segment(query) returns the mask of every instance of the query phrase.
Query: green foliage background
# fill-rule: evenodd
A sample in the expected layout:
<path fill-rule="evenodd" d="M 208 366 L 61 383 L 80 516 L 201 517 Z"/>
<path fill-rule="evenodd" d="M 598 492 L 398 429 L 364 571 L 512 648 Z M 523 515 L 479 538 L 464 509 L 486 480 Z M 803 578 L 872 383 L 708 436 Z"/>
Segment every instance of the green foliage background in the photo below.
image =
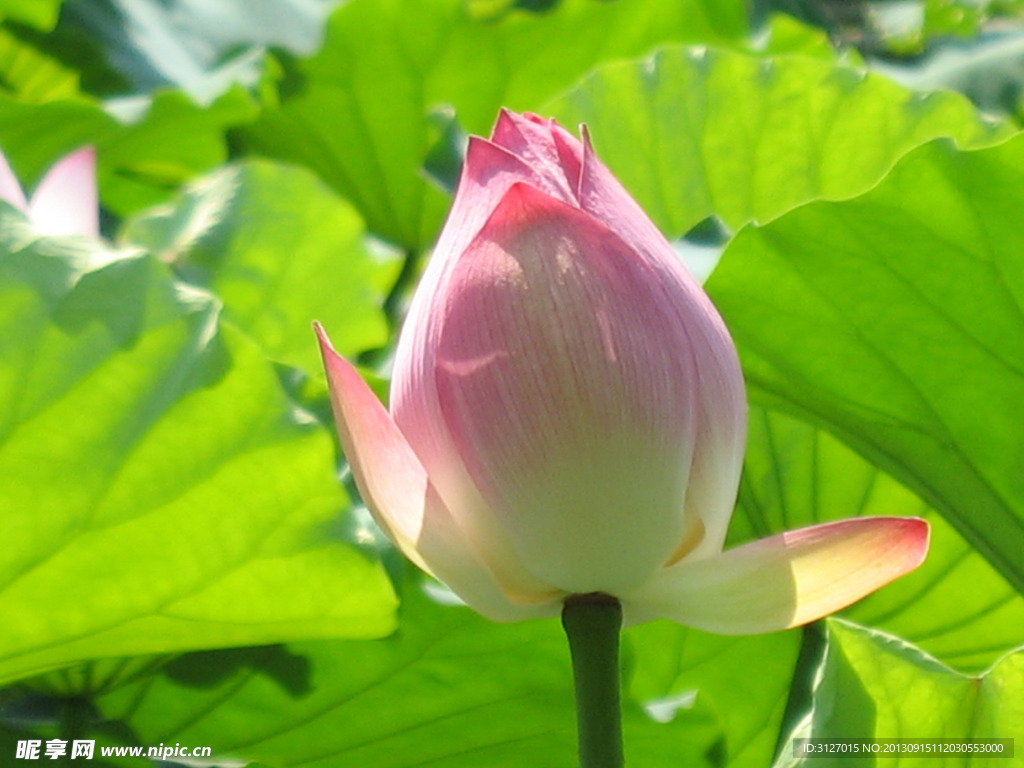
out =
<path fill-rule="evenodd" d="M 445 599 L 390 548 L 357 503 L 329 425 L 324 386 L 309 326 L 316 318 L 380 386 L 405 304 L 445 216 L 466 133 L 487 133 L 500 106 L 587 124 L 598 152 L 684 254 L 718 262 L 706 286 L 739 345 L 752 403 L 748 454 L 730 544 L 851 515 L 924 515 L 933 525 L 932 549 L 925 566 L 828 621 L 780 634 L 727 639 L 656 621 L 625 633 L 625 733 L 631 766 L 794 766 L 790 736 L 1017 738 L 1018 758 L 845 759 L 840 766 L 1024 766 L 1024 256 L 1024 141 L 1016 126 L 1017 3 L 919 2 L 909 28 L 887 3 L 835 3 L 665 0 L 265 0 L 2 0 L 0 7 L 0 146 L 28 190 L 59 157 L 85 144 L 97 147 L 104 239 L 40 238 L 14 208 L 0 206 L 0 766 L 13 763 L 18 739 L 89 738 L 101 745 L 206 744 L 217 760 L 263 766 L 572 766 L 575 735 L 567 650 L 557 621 L 495 626 Z M 110 758 L 109 766 L 148 765 L 144 759 Z"/>

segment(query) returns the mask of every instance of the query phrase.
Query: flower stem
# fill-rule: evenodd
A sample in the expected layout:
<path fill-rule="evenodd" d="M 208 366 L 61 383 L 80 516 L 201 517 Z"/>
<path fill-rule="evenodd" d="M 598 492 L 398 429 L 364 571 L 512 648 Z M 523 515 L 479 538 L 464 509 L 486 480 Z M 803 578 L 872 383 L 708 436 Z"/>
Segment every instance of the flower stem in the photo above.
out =
<path fill-rule="evenodd" d="M 602 593 L 572 595 L 565 601 L 562 613 L 562 622 L 569 641 L 575 686 L 580 768 L 623 768 L 623 755 L 621 724 L 619 653 L 619 634 L 622 622 L 622 609 L 617 599 Z"/>

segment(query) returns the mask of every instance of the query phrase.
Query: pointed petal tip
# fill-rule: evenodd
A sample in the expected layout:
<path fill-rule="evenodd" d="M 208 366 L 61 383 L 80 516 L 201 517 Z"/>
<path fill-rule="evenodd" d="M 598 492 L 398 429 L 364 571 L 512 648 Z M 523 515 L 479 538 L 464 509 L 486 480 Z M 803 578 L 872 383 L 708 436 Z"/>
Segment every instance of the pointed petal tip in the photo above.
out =
<path fill-rule="evenodd" d="M 893 531 L 902 537 L 908 564 L 908 572 L 920 566 L 926 558 L 930 543 L 930 524 L 922 518 L 879 518 L 885 520 L 892 521 Z"/>
<path fill-rule="evenodd" d="M 347 378 L 351 369 L 351 375 L 359 376 L 355 370 L 334 348 L 329 336 L 323 326 L 318 321 L 314 321 L 313 327 L 317 337 L 319 347 L 329 384 L 331 387 L 342 382 L 334 380 L 342 377 Z"/>
<path fill-rule="evenodd" d="M 323 326 L 317 319 L 312 322 L 312 327 L 317 338 L 320 349 L 322 350 L 326 347 L 333 350 L 331 343 Z"/>
<path fill-rule="evenodd" d="M 73 168 L 94 178 L 95 170 L 97 153 L 95 147 L 88 145 L 80 148 L 68 154 L 59 160 L 55 167 L 59 165 L 66 165 Z"/>
<path fill-rule="evenodd" d="M 503 106 L 499 111 L 488 140 L 501 143 L 500 137 L 509 131 L 517 131 L 520 115 Z"/>
<path fill-rule="evenodd" d="M 796 583 L 796 607 L 788 627 L 800 626 L 845 608 L 919 567 L 927 557 L 931 527 L 921 518 L 867 517 L 840 521 L 784 535 L 787 547 L 792 547 L 795 553 L 807 552 L 803 559 L 799 554 L 794 558 L 793 571 Z"/>
<path fill-rule="evenodd" d="M 506 147 L 492 140 L 470 135 L 467 145 L 463 175 L 468 175 L 481 187 L 491 182 L 495 175 L 503 172 L 521 178 L 529 173 L 528 167 L 524 165 L 522 160 Z"/>

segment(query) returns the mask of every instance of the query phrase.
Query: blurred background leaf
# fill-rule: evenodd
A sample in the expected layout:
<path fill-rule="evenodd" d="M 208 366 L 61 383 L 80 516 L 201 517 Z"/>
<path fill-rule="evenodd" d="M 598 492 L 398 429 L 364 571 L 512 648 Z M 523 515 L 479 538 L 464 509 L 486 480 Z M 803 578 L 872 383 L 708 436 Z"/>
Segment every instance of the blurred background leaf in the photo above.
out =
<path fill-rule="evenodd" d="M 151 210 L 129 222 L 121 235 L 126 241 L 140 245 L 172 263 L 181 276 L 214 292 L 224 302 L 225 316 L 252 336 L 272 359 L 311 372 L 320 370 L 319 352 L 311 340 L 313 320 L 322 321 L 339 353 L 349 355 L 387 345 L 390 333 L 380 305 L 397 274 L 398 261 L 379 248 L 375 254 L 366 239 L 362 221 L 356 212 L 308 170 L 257 160 L 226 167 L 194 184 L 169 206 Z"/>
<path fill-rule="evenodd" d="M 351 0 L 331 17 L 323 49 L 310 59 L 287 61 L 279 88 L 280 105 L 265 109 L 257 122 L 239 133 L 245 149 L 307 165 L 356 205 L 372 232 L 406 249 L 422 249 L 433 241 L 448 203 L 446 194 L 428 181 L 421 169 L 431 149 L 429 114 L 436 106 L 452 105 L 466 132 L 487 133 L 500 106 L 521 110 L 537 109 L 603 60 L 641 54 L 664 42 L 742 40 L 748 29 L 743 4 L 737 1 L 683 0 L 671 3 L 649 0 L 604 3 L 591 0 L 564 0 L 542 15 L 515 9 L 495 20 L 481 19 L 461 0 Z"/>
<path fill-rule="evenodd" d="M 25 101 L 34 103 L 72 97 L 78 94 L 80 77 L 77 71 L 26 43 L 5 26 L 0 26 L 0 70 L 3 74 L 0 84 L 2 91 Z"/>
<path fill-rule="evenodd" d="M 899 81 L 920 89 L 952 89 L 963 93 L 981 108 L 993 113 L 1012 116 L 1019 123 L 1023 115 L 1024 70 L 1021 66 L 1021 41 L 1024 37 L 1024 3 L 1019 0 L 755 0 L 755 16 L 763 18 L 773 13 L 782 12 L 824 31 L 838 47 L 856 49 L 871 67 Z"/>

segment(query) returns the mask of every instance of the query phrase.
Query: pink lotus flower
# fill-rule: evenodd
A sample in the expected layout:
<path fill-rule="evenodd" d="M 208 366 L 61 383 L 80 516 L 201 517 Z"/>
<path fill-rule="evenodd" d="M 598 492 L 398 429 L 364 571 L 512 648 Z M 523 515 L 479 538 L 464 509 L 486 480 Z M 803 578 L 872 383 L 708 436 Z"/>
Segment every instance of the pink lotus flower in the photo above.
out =
<path fill-rule="evenodd" d="M 719 633 L 753 633 L 790 627 L 838 610 L 921 563 L 927 548 L 928 524 L 918 519 L 860 518 L 794 531 L 721 552 L 738 485 L 745 443 L 746 400 L 736 350 L 720 317 L 650 220 L 595 155 L 585 133 L 582 143 L 552 121 L 503 111 L 489 140 L 471 139 L 455 203 L 410 309 L 396 352 L 389 414 L 350 364 L 336 354 L 318 326 L 340 438 L 363 497 L 378 523 L 408 558 L 439 579 L 482 615 L 501 621 L 559 614 L 568 595 L 599 592 L 619 598 L 627 625 L 660 617 Z"/>
<path fill-rule="evenodd" d="M 97 237 L 99 233 L 98 198 L 95 174 L 95 151 L 91 148 L 83 148 L 62 158 L 50 168 L 28 200 L 4 156 L 0 152 L 0 198 L 25 213 L 38 232 L 48 236 L 81 235 Z"/>

